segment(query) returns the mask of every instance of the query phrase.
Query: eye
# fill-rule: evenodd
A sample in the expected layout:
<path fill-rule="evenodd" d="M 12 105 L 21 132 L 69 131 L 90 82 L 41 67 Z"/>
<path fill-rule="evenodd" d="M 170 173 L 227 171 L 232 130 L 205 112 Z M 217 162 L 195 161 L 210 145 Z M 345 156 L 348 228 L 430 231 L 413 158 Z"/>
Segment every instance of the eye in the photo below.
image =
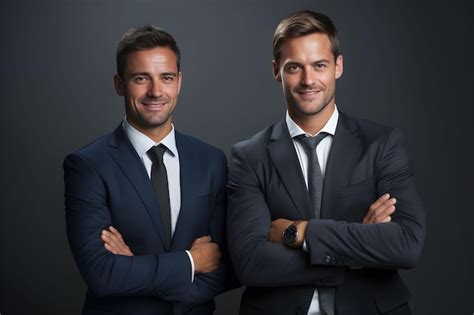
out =
<path fill-rule="evenodd" d="M 324 63 L 317 63 L 315 67 L 317 68 L 315 69 L 323 69 L 327 68 L 327 65 Z"/>
<path fill-rule="evenodd" d="M 292 65 L 288 65 L 286 68 L 286 71 L 290 73 L 295 73 L 299 71 L 300 67 L 300 66 L 293 64 Z"/>
<path fill-rule="evenodd" d="M 142 75 L 134 77 L 134 79 L 133 79 L 135 83 L 139 84 L 143 84 L 147 82 L 148 80 L 149 79 L 145 76 L 140 76 Z"/>
<path fill-rule="evenodd" d="M 173 82 L 175 78 L 176 77 L 169 75 L 164 76 L 162 77 L 163 81 L 168 82 Z"/>

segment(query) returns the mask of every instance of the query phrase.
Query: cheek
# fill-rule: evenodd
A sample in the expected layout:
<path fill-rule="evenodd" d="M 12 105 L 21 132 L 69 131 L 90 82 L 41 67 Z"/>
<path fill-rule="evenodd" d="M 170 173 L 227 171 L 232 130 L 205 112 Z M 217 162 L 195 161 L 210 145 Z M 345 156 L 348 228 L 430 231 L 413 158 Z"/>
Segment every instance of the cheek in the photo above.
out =
<path fill-rule="evenodd" d="M 287 91 L 291 91 L 292 90 L 298 86 L 298 82 L 299 82 L 297 78 L 293 77 L 285 77 L 283 81 L 282 79 L 283 89 Z"/>
<path fill-rule="evenodd" d="M 141 99 L 146 96 L 146 89 L 144 88 L 139 88 L 135 87 L 135 88 L 129 90 L 129 91 L 128 95 L 131 100 L 136 101 Z"/>
<path fill-rule="evenodd" d="M 331 88 L 334 86 L 335 82 L 335 80 L 334 73 L 326 73 L 321 79 L 321 81 L 326 87 Z"/>
<path fill-rule="evenodd" d="M 174 85 L 174 86 L 167 88 L 165 92 L 168 96 L 168 97 L 172 99 L 176 99 L 179 93 L 179 87 L 178 85 Z"/>

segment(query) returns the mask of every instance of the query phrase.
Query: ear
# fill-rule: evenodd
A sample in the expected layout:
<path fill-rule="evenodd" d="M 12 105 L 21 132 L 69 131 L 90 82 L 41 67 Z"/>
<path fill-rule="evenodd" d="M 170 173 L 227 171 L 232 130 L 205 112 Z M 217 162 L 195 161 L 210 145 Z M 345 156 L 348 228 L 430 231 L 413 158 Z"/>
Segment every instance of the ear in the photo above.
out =
<path fill-rule="evenodd" d="M 274 60 L 272 60 L 272 64 L 273 76 L 275 80 L 281 82 L 280 68 L 279 63 Z"/>
<path fill-rule="evenodd" d="M 340 55 L 336 58 L 335 73 L 335 78 L 338 79 L 342 76 L 343 72 L 343 57 L 344 56 Z"/>
<path fill-rule="evenodd" d="M 114 86 L 117 94 L 120 96 L 124 96 L 124 88 L 122 78 L 117 74 L 115 74 L 113 78 L 114 82 Z"/>
<path fill-rule="evenodd" d="M 181 87 L 182 78 L 183 76 L 182 77 L 182 72 L 179 72 L 178 75 L 178 95 L 179 95 Z"/>

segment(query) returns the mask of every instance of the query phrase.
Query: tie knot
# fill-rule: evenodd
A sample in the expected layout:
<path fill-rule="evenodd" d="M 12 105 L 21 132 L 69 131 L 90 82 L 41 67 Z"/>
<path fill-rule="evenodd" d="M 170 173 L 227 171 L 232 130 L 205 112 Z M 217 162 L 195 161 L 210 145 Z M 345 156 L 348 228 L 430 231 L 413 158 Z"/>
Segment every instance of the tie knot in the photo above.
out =
<path fill-rule="evenodd" d="M 147 151 L 148 156 L 149 156 L 153 163 L 154 162 L 159 161 L 163 161 L 163 156 L 168 147 L 164 146 L 166 145 L 160 144 L 156 146 L 154 146 Z"/>
<path fill-rule="evenodd" d="M 308 137 L 305 135 L 301 135 L 296 137 L 297 139 L 301 141 L 301 142 L 307 149 L 307 150 L 311 151 L 315 150 L 318 145 L 328 134 L 329 133 L 323 132 L 320 133 L 314 137 Z"/>

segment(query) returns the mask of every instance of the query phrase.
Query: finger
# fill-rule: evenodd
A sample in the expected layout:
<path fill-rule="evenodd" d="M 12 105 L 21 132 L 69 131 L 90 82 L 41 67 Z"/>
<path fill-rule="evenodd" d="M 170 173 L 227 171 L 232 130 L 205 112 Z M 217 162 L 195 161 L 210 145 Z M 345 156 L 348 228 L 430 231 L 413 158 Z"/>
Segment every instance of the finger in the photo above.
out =
<path fill-rule="evenodd" d="M 374 210 L 377 208 L 378 208 L 386 201 L 390 199 L 390 194 L 386 193 L 381 196 L 373 203 L 371 205 L 369 209 Z"/>
<path fill-rule="evenodd" d="M 120 239 L 123 239 L 119 231 L 112 226 L 109 227 L 110 232 Z"/>
<path fill-rule="evenodd" d="M 111 233 L 107 231 L 103 231 L 101 239 L 115 250 L 117 250 L 121 247 L 120 246 L 116 240 L 116 237 Z"/>
<path fill-rule="evenodd" d="M 381 222 L 386 223 L 391 222 L 391 216 L 388 216 Z"/>
<path fill-rule="evenodd" d="M 220 249 L 218 244 L 216 243 L 211 243 L 212 247 L 215 251 L 220 252 Z"/>
<path fill-rule="evenodd" d="M 395 205 L 396 203 L 396 198 L 390 198 L 382 203 L 378 208 L 372 210 L 369 216 L 368 217 L 368 223 L 377 223 L 381 222 L 380 220 L 380 216 L 386 217 L 384 216 L 388 215 L 385 213 L 389 213 L 389 214 L 393 212 L 391 207 Z"/>
<path fill-rule="evenodd" d="M 194 240 L 198 243 L 207 243 L 211 242 L 211 237 L 208 235 L 195 239 L 197 240 Z"/>
<path fill-rule="evenodd" d="M 123 239 L 119 233 L 117 236 L 117 234 L 110 232 L 106 231 L 107 233 L 106 235 L 112 240 L 119 246 L 124 246 L 126 245 Z"/>
<path fill-rule="evenodd" d="M 397 199 L 395 198 L 391 198 L 389 199 L 384 202 L 383 203 L 381 207 L 387 207 L 393 205 L 395 205 L 397 203 Z"/>
<path fill-rule="evenodd" d="M 106 249 L 107 250 L 112 253 L 114 254 L 118 254 L 117 253 L 114 249 L 115 248 L 112 248 L 109 244 L 105 243 L 104 246 Z"/>
<path fill-rule="evenodd" d="M 375 215 L 375 210 L 369 209 L 365 216 L 363 220 L 363 223 L 372 223 L 373 219 Z"/>
<path fill-rule="evenodd" d="M 107 242 L 103 245 L 107 245 L 106 248 L 110 248 L 110 251 L 114 253 L 115 254 L 125 255 L 129 256 L 133 255 L 130 250 L 128 246 L 122 242 L 118 242 L 117 243 L 116 238 L 107 236 L 108 235 L 104 235 L 103 239 Z"/>
<path fill-rule="evenodd" d="M 107 234 L 103 233 L 101 234 L 101 238 L 104 243 L 109 245 L 109 246 L 113 247 L 113 242 Z"/>
<path fill-rule="evenodd" d="M 387 207 L 384 211 L 381 211 L 378 215 L 374 217 L 374 223 L 380 223 L 382 222 L 395 211 L 396 207 L 392 205 L 392 206 Z"/>
<path fill-rule="evenodd" d="M 385 194 L 384 194 L 380 197 L 373 203 L 371 204 L 367 213 L 363 220 L 363 223 L 373 223 L 376 210 L 382 206 L 384 202 L 385 202 L 390 199 L 390 195 L 387 193 Z"/>
<path fill-rule="evenodd" d="M 377 217 L 386 212 L 390 210 L 387 209 L 390 209 L 395 206 L 396 202 L 396 200 L 395 198 L 391 198 L 383 203 L 382 205 L 373 211 L 373 218 L 375 221 L 376 217 Z"/>
<path fill-rule="evenodd" d="M 193 247 L 199 244 L 204 243 L 209 243 L 210 241 L 210 236 L 204 236 L 202 237 L 196 238 L 193 242 L 191 246 L 192 247 Z"/>

